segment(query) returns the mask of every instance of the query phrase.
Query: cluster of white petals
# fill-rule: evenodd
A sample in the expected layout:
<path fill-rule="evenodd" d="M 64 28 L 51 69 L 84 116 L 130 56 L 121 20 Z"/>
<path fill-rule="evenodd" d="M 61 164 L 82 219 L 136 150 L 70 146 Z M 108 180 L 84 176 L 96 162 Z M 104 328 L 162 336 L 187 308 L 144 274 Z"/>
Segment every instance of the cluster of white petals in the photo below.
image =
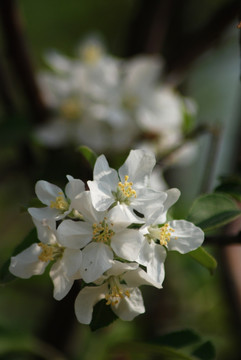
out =
<path fill-rule="evenodd" d="M 181 95 L 171 86 L 160 81 L 163 65 L 163 61 L 160 57 L 143 55 L 128 59 L 123 59 L 112 56 L 106 52 L 102 43 L 96 39 L 90 39 L 82 43 L 75 58 L 71 58 L 54 51 L 47 54 L 46 60 L 51 70 L 40 74 L 39 79 L 47 103 L 53 110 L 52 120 L 37 130 L 36 135 L 39 141 L 48 146 L 57 147 L 70 143 L 87 145 L 97 152 L 118 151 L 128 149 L 132 147 L 151 149 L 156 155 L 163 154 L 182 143 L 184 136 L 185 120 L 194 118 L 196 111 L 196 105 L 194 101 Z M 182 159 L 193 158 L 197 146 L 189 141 L 175 157 L 175 159 Z"/>
<path fill-rule="evenodd" d="M 165 275 L 164 264 L 168 251 L 175 250 L 183 254 L 200 247 L 204 239 L 202 230 L 186 220 L 173 220 L 167 221 L 167 210 L 178 200 L 180 193 L 178 189 L 170 189 L 166 191 L 156 191 L 150 187 L 150 177 L 155 164 L 155 157 L 153 153 L 146 150 L 131 150 L 125 162 L 117 171 L 110 167 L 104 155 L 99 156 L 96 161 L 94 169 L 93 180 L 87 182 L 88 191 L 81 180 L 67 176 L 68 182 L 63 192 L 57 185 L 41 180 L 36 183 L 36 193 L 43 206 L 39 208 L 28 208 L 29 212 L 37 229 L 38 241 L 19 254 L 11 258 L 10 270 L 15 276 L 26 278 L 43 273 L 48 264 L 51 263 L 50 273 L 54 286 L 54 299 L 61 300 L 69 292 L 75 280 L 80 280 L 83 285 L 75 301 L 75 312 L 78 319 L 81 323 L 87 324 L 91 322 L 94 305 L 102 299 L 106 299 L 106 303 L 119 318 L 130 321 L 137 315 L 145 311 L 142 295 L 139 286 L 147 284 L 161 289 Z"/>

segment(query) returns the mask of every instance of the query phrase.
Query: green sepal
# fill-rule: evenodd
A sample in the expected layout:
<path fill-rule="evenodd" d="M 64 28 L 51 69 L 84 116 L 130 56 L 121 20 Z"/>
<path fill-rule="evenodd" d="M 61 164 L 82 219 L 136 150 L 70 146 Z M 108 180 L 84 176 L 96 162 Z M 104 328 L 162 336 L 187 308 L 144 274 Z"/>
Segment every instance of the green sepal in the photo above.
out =
<path fill-rule="evenodd" d="M 188 253 L 187 255 L 190 256 L 196 261 L 208 270 L 209 270 L 211 274 L 213 274 L 217 266 L 217 262 L 215 258 L 202 247 L 199 247 L 199 248 L 195 250 Z"/>
<path fill-rule="evenodd" d="M 92 320 L 90 324 L 91 331 L 95 331 L 103 327 L 105 327 L 109 325 L 115 321 L 118 318 L 114 313 L 109 305 L 106 305 L 106 300 L 104 299 L 100 301 L 94 306 Z"/>
<path fill-rule="evenodd" d="M 88 147 L 83 145 L 78 147 L 77 151 L 81 153 L 88 162 L 93 170 L 95 163 L 98 156 L 97 155 L 93 150 Z"/>
<path fill-rule="evenodd" d="M 206 341 L 197 348 L 192 354 L 193 355 L 197 358 L 201 360 L 212 360 L 216 359 L 216 353 L 215 349 L 213 345 L 210 341 Z"/>
<path fill-rule="evenodd" d="M 200 335 L 195 332 L 192 330 L 188 329 L 184 329 L 184 330 L 175 331 L 158 337 L 158 338 L 154 339 L 153 343 L 158 343 L 159 345 L 163 345 L 175 348 L 180 348 L 191 345 L 191 344 L 202 341 Z"/>
<path fill-rule="evenodd" d="M 187 220 L 206 231 L 212 230 L 225 225 L 231 222 L 241 215 L 241 212 L 236 203 L 229 195 L 221 193 L 213 193 L 200 196 L 194 202 L 190 210 L 186 220 Z"/>
<path fill-rule="evenodd" d="M 18 254 L 30 246 L 34 243 L 38 241 L 37 238 L 37 233 L 36 228 L 33 228 L 24 239 L 14 250 L 12 256 L 14 256 Z M 4 264 L 1 269 L 0 272 L 0 284 L 4 284 L 14 280 L 17 278 L 11 273 L 10 274 L 9 267 L 11 259 L 8 259 Z"/>

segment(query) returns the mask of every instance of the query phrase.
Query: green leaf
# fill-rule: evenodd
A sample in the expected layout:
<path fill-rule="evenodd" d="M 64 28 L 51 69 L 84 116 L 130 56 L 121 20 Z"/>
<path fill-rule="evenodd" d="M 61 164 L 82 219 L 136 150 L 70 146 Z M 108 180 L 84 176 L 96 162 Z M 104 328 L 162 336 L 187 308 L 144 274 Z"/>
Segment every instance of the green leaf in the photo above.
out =
<path fill-rule="evenodd" d="M 140 354 L 148 354 L 148 356 L 152 355 L 156 355 L 161 356 L 161 359 L 170 360 L 194 360 L 193 356 L 188 355 L 170 347 L 166 346 L 162 346 L 150 343 L 138 342 L 129 342 L 127 343 L 123 343 L 119 345 L 118 346 L 119 351 L 123 351 L 123 353 L 127 353 L 134 354 L 136 359 L 139 353 Z"/>
<path fill-rule="evenodd" d="M 109 325 L 118 318 L 112 311 L 110 306 L 106 304 L 106 300 L 104 299 L 100 301 L 94 306 L 92 320 L 90 324 L 90 327 L 92 331 L 96 331 L 98 329 Z"/>
<path fill-rule="evenodd" d="M 199 359 L 202 360 L 214 360 L 216 357 L 216 353 L 215 349 L 213 345 L 210 341 L 206 341 L 206 342 L 199 346 L 192 354 L 193 355 Z"/>
<path fill-rule="evenodd" d="M 217 266 L 217 262 L 213 256 L 206 251 L 203 247 L 199 247 L 199 248 L 195 250 L 188 253 L 187 255 L 190 256 L 196 261 L 204 267 L 209 270 L 212 275 Z"/>
<path fill-rule="evenodd" d="M 201 228 L 205 231 L 211 230 L 224 225 L 232 221 L 241 215 L 241 212 L 238 207 L 234 200 L 229 196 L 225 194 L 219 193 L 213 193 L 200 196 L 200 197 L 195 200 L 191 208 L 187 217 L 187 220 L 194 223 L 197 226 Z"/>
<path fill-rule="evenodd" d="M 91 168 L 94 168 L 95 163 L 97 158 L 97 154 L 92 150 L 89 147 L 85 146 L 79 146 L 77 150 L 81 153 L 88 162 L 90 164 Z"/>
<path fill-rule="evenodd" d="M 179 348 L 187 346 L 193 344 L 193 343 L 201 341 L 201 339 L 199 335 L 192 330 L 186 329 L 169 333 L 161 336 L 154 340 L 154 343 L 158 343 L 160 345 L 171 346 L 169 347 Z"/>
<path fill-rule="evenodd" d="M 241 177 L 237 175 L 231 175 L 233 176 L 226 177 L 222 177 L 221 179 L 221 183 L 215 189 L 216 192 L 220 192 L 229 194 L 231 196 L 236 199 L 236 200 L 241 201 Z"/>
<path fill-rule="evenodd" d="M 17 255 L 35 242 L 37 241 L 37 233 L 36 228 L 33 228 L 19 245 L 15 248 L 13 252 L 13 256 Z M 17 278 L 12 274 L 10 273 L 9 268 L 10 263 L 10 259 L 8 259 L 4 264 L 0 272 L 0 284 L 4 284 L 8 282 L 12 281 Z"/>

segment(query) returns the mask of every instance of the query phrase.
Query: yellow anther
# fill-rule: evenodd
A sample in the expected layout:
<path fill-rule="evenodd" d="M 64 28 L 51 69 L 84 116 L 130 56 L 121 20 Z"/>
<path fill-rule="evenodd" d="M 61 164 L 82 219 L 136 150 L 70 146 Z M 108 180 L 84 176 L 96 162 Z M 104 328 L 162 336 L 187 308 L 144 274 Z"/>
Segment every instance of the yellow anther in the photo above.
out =
<path fill-rule="evenodd" d="M 138 98 L 134 96 L 127 96 L 122 99 L 122 104 L 124 108 L 131 110 L 135 108 L 137 106 L 138 102 Z"/>
<path fill-rule="evenodd" d="M 164 246 L 168 246 L 167 245 L 171 238 L 171 233 L 174 232 L 174 228 L 173 230 L 168 224 L 165 224 L 160 230 L 160 237 L 159 235 L 160 244 Z M 175 238 L 177 238 L 176 236 Z"/>
<path fill-rule="evenodd" d="M 121 287 L 121 285 L 118 278 L 111 277 L 109 280 L 109 294 L 108 292 L 105 296 L 106 302 L 107 300 L 106 305 L 116 305 L 118 304 L 120 300 L 125 298 L 125 296 L 130 297 L 130 292 L 127 290 L 123 290 Z"/>
<path fill-rule="evenodd" d="M 61 193 L 60 191 L 59 196 L 57 196 L 55 201 L 51 201 L 50 206 L 52 208 L 58 209 L 59 210 L 64 211 L 68 210 L 69 206 L 68 202 L 66 201 L 62 192 Z"/>
<path fill-rule="evenodd" d="M 54 260 L 53 253 L 54 253 L 53 248 L 53 247 L 46 244 L 44 244 L 40 242 L 39 244 L 38 242 L 38 247 L 39 245 L 42 249 L 42 250 L 41 254 L 38 257 L 38 259 L 44 262 L 48 262 L 49 261 Z"/>
<path fill-rule="evenodd" d="M 94 223 L 92 226 L 93 230 L 93 241 L 97 242 L 101 242 L 109 245 L 112 237 L 114 235 L 114 231 L 111 229 L 110 229 L 108 224 L 105 219 L 101 222 L 99 222 L 99 224 Z"/>
<path fill-rule="evenodd" d="M 81 116 L 81 112 L 82 114 L 81 108 L 80 101 L 76 100 L 78 99 L 71 98 L 62 103 L 61 107 L 60 105 L 60 110 L 61 114 L 65 119 L 70 120 L 74 120 Z"/>
<path fill-rule="evenodd" d="M 101 47 L 96 44 L 91 44 L 87 46 L 82 50 L 82 57 L 85 63 L 93 64 L 97 62 L 100 58 L 102 53 L 102 51 Z"/>
<path fill-rule="evenodd" d="M 120 182 L 118 184 L 118 188 L 120 189 L 123 194 L 125 198 L 129 198 L 133 196 L 136 198 L 136 192 L 133 188 L 132 190 L 133 182 L 128 182 L 129 176 L 127 175 L 125 175 L 124 180 L 125 178 L 125 182 L 124 183 Z"/>

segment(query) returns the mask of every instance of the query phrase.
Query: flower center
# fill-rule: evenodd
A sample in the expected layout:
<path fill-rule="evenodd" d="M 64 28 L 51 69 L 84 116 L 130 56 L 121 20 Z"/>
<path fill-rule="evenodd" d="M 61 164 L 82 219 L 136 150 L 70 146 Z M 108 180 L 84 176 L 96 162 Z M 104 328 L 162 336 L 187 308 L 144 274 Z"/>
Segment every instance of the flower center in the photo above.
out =
<path fill-rule="evenodd" d="M 133 182 L 128 182 L 129 177 L 127 174 L 125 177 L 125 181 L 124 183 L 120 182 L 118 184 L 117 193 L 117 197 L 118 201 L 123 202 L 128 202 L 131 197 L 135 197 L 136 199 L 136 192 L 133 188 L 132 190 Z"/>
<path fill-rule="evenodd" d="M 110 277 L 108 287 L 109 285 L 109 291 L 105 296 L 106 302 L 107 300 L 106 305 L 117 305 L 122 298 L 123 300 L 125 296 L 130 297 L 130 292 L 127 290 L 125 290 L 122 288 L 118 278 L 114 277 Z"/>
<path fill-rule="evenodd" d="M 109 228 L 109 226 L 107 222 L 105 217 L 103 221 L 98 223 L 99 224 L 94 223 L 92 227 L 93 229 L 93 236 L 92 240 L 96 242 L 100 242 L 110 245 L 111 239 L 114 234 L 115 234 L 113 230 Z M 111 225 L 113 225 L 112 223 Z"/>
<path fill-rule="evenodd" d="M 61 115 L 66 119 L 70 121 L 74 120 L 80 117 L 82 113 L 81 106 L 80 102 L 75 99 L 71 98 L 73 99 L 69 99 L 63 102 L 60 108 Z"/>
<path fill-rule="evenodd" d="M 52 208 L 53 208 L 63 211 L 67 211 L 69 207 L 69 205 L 65 198 L 63 193 L 61 192 L 60 191 L 59 196 L 57 196 L 55 201 L 51 201 L 50 206 Z"/>
<path fill-rule="evenodd" d="M 95 63 L 100 59 L 102 51 L 100 47 L 98 45 L 92 44 L 85 47 L 82 52 L 83 61 L 90 64 L 94 64 Z"/>
<path fill-rule="evenodd" d="M 160 228 L 150 226 L 148 230 L 151 238 L 155 240 L 159 240 L 160 245 L 167 246 L 169 241 L 170 241 L 172 233 L 174 232 L 174 229 L 169 226 L 169 224 L 166 224 Z M 177 239 L 177 237 L 174 238 Z"/>
<path fill-rule="evenodd" d="M 127 96 L 122 99 L 122 103 L 123 107 L 129 110 L 133 110 L 136 107 L 138 103 L 138 101 L 137 97 L 129 95 L 130 96 Z"/>
<path fill-rule="evenodd" d="M 38 246 L 42 248 L 42 251 L 38 257 L 39 260 L 45 262 L 51 261 L 56 259 L 56 258 L 61 256 L 63 252 L 64 248 L 57 245 L 51 245 L 40 242 L 39 244 L 38 242 Z"/>

